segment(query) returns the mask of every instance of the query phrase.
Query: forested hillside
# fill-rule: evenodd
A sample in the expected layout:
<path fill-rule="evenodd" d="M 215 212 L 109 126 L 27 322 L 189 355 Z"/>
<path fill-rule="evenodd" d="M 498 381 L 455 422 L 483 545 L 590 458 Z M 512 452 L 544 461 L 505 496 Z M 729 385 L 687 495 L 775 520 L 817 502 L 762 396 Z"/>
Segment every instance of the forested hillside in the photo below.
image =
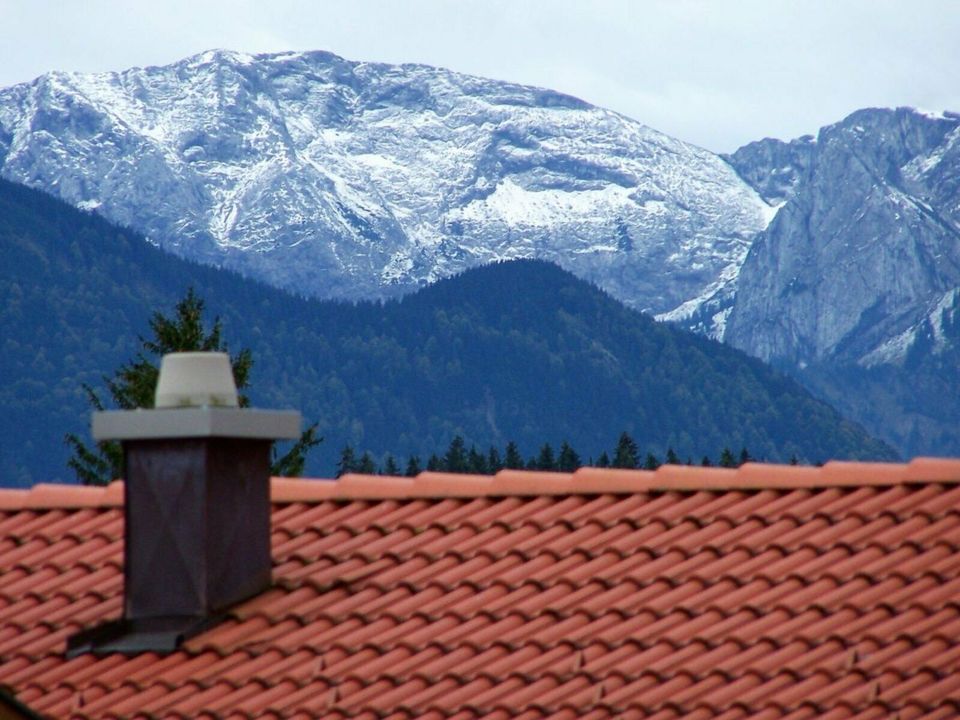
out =
<path fill-rule="evenodd" d="M 701 457 L 723 447 L 748 447 L 755 457 L 768 459 L 889 458 L 894 454 L 785 377 L 737 351 L 650 320 L 551 264 L 523 260 L 471 270 L 395 302 L 355 304 L 307 301 L 225 272 L 191 264 L 163 253 L 136 235 L 35 191 L 4 182 L 0 184 L 0 485 L 70 479 L 63 433 L 86 432 L 90 416 L 81 384 L 95 384 L 135 353 L 152 310 L 170 310 L 191 286 L 204 298 L 211 315 L 221 315 L 231 348 L 250 347 L 254 356 L 251 397 L 255 406 L 300 408 L 326 438 L 308 466 L 309 474 L 330 475 L 344 444 L 377 456 L 441 453 L 456 433 L 481 448 L 514 440 L 526 456 L 546 442 L 569 442 L 585 457 L 605 449 L 622 430 L 630 433 L 643 451 L 673 447 L 681 457 Z"/>

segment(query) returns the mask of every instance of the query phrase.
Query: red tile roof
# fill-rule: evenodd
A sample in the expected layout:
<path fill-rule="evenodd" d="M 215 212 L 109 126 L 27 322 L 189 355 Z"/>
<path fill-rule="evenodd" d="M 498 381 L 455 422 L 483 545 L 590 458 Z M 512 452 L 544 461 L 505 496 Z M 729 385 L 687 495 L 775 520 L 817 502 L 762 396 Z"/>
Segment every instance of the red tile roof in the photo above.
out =
<path fill-rule="evenodd" d="M 918 460 L 906 465 L 831 463 L 820 469 L 758 465 L 732 470 L 666 467 L 654 472 L 585 469 L 571 475 L 508 471 L 491 478 L 425 473 L 414 479 L 347 476 L 336 482 L 273 480 L 274 586 L 235 609 L 228 620 L 169 655 L 64 657 L 66 638 L 80 629 L 120 616 L 122 585 L 122 483 L 103 489 L 42 485 L 27 491 L 0 490 L 0 682 L 36 711 L 55 717 L 474 718 L 943 718 L 960 716 L 960 461 Z"/>

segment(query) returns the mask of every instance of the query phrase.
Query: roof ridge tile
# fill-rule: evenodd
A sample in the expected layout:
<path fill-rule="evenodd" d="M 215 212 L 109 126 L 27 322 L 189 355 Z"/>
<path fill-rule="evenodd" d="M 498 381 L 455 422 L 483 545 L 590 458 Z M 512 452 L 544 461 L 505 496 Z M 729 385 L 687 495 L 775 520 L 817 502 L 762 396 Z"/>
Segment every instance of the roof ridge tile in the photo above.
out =
<path fill-rule="evenodd" d="M 940 482 L 945 483 L 957 483 L 960 479 L 960 459 L 945 458 L 920 457 L 912 460 L 907 466 L 903 482 L 930 483 Z"/>
<path fill-rule="evenodd" d="M 123 481 L 115 481 L 106 486 L 89 486 L 61 483 L 39 483 L 26 490 L 0 489 L 0 511 L 9 510 L 73 509 L 117 507 L 123 505 Z"/>
<path fill-rule="evenodd" d="M 908 464 L 849 461 L 831 461 L 820 467 L 784 465 L 750 462 L 736 469 L 664 465 L 655 471 L 606 468 L 583 467 L 572 473 L 563 473 L 521 470 L 502 470 L 493 476 L 430 472 L 424 472 L 414 478 L 344 475 L 339 480 L 317 487 L 317 480 L 274 480 L 274 501 L 279 502 L 311 499 L 308 491 L 312 482 L 317 498 L 408 497 L 464 497 L 522 495 L 593 494 L 634 494 L 639 492 L 789 489 L 805 489 L 859 487 L 884 487 L 907 483 L 960 482 L 960 459 L 917 458 Z"/>
<path fill-rule="evenodd" d="M 687 491 L 781 490 L 866 487 L 886 487 L 905 484 L 960 484 L 960 459 L 921 457 L 906 463 L 887 463 L 852 461 L 831 461 L 820 467 L 785 465 L 749 462 L 736 469 L 663 464 L 657 471 L 584 467 L 573 473 L 564 473 L 520 470 L 503 470 L 492 476 L 431 472 L 426 471 L 413 478 L 346 474 L 335 480 L 272 477 L 271 496 L 274 503 L 312 503 L 329 500 L 389 499 L 572 495 L 632 494 L 647 492 Z M 123 503 L 123 481 L 115 481 L 104 487 L 41 483 L 29 489 L 0 489 L 0 511 L 118 507 Z"/>

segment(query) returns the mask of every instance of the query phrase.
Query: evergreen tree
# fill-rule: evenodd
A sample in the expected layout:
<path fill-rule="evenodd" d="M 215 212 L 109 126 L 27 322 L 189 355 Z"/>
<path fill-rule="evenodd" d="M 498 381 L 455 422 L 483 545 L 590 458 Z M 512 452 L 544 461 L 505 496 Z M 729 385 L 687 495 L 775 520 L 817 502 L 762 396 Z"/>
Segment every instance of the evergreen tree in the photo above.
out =
<path fill-rule="evenodd" d="M 475 446 L 471 445 L 467 458 L 467 468 L 469 473 L 474 474 L 485 475 L 489 474 L 486 457 L 477 450 Z"/>
<path fill-rule="evenodd" d="M 677 465 L 681 464 L 679 458 L 676 454 L 672 447 L 668 447 L 665 458 L 665 464 Z"/>
<path fill-rule="evenodd" d="M 619 438 L 612 463 L 612 467 L 632 469 L 637 467 L 639 454 L 638 448 L 635 442 L 625 430 Z"/>
<path fill-rule="evenodd" d="M 303 475 L 307 453 L 322 441 L 323 437 L 318 437 L 316 433 L 317 424 L 315 423 L 301 434 L 301 436 L 284 455 L 278 458 L 276 445 L 273 446 L 272 453 L 273 460 L 270 471 L 272 476 L 289 477 L 298 477 Z"/>
<path fill-rule="evenodd" d="M 426 466 L 427 471 L 435 472 L 439 472 L 445 470 L 443 463 L 439 457 L 434 453 L 428 458 L 427 467 Z"/>
<path fill-rule="evenodd" d="M 113 403 L 122 410 L 153 407 L 159 372 L 158 361 L 167 353 L 197 351 L 230 353 L 222 334 L 222 324 L 218 316 L 208 332 L 203 318 L 204 302 L 191 287 L 185 297 L 176 304 L 172 318 L 157 311 L 153 313 L 148 325 L 153 335 L 149 338 L 139 337 L 141 349 L 135 358 L 122 366 L 110 377 L 103 378 Z M 65 436 L 65 443 L 72 448 L 73 454 L 67 463 L 83 484 L 104 485 L 123 475 L 121 444 L 117 441 L 98 442 L 94 449 L 88 448 L 77 435 L 70 433 Z M 285 455 L 278 457 L 275 445 L 270 471 L 272 475 L 290 476 L 302 474 L 307 453 L 323 440 L 317 436 L 315 424 L 306 430 Z M 253 360 L 250 350 L 245 349 L 229 356 L 240 407 L 248 407 L 249 399 L 242 391 L 247 388 Z M 95 410 L 104 410 L 106 406 L 94 389 L 84 384 L 88 400 Z"/>
<path fill-rule="evenodd" d="M 606 468 L 610 467 L 610 462 L 609 457 L 606 451 L 603 451 L 597 460 L 596 465 L 597 468 Z"/>
<path fill-rule="evenodd" d="M 537 457 L 531 456 L 527 461 L 525 465 L 525 470 L 536 471 L 538 468 Z"/>
<path fill-rule="evenodd" d="M 746 447 L 742 447 L 739 458 L 739 465 L 742 465 L 753 460 Z"/>
<path fill-rule="evenodd" d="M 504 468 L 504 463 L 497 448 L 492 445 L 489 449 L 487 459 L 488 472 L 491 474 L 495 474 Z"/>
<path fill-rule="evenodd" d="M 507 469 L 524 469 L 524 462 L 517 446 L 512 440 L 506 445 L 504 465 Z"/>
<path fill-rule="evenodd" d="M 356 472 L 357 465 L 355 453 L 352 447 L 348 444 L 342 449 L 339 461 L 338 460 L 336 471 L 336 477 L 338 478 L 345 474 Z"/>
<path fill-rule="evenodd" d="M 445 455 L 443 460 L 444 470 L 453 473 L 464 473 L 468 472 L 468 459 L 465 447 L 464 439 L 460 435 L 456 435 L 451 442 Z"/>
<path fill-rule="evenodd" d="M 420 458 L 415 455 L 411 455 L 408 460 L 405 473 L 406 477 L 416 477 L 421 471 Z"/>
<path fill-rule="evenodd" d="M 701 463 L 700 463 L 702 467 L 711 467 L 713 464 L 709 457 L 705 455 L 702 458 Z"/>
<path fill-rule="evenodd" d="M 553 450 L 549 443 L 545 443 L 541 448 L 536 461 L 536 469 L 543 471 L 555 471 L 557 467 L 556 461 Z"/>
<path fill-rule="evenodd" d="M 648 470 L 655 470 L 661 465 L 657 457 L 651 453 L 647 453 L 643 466 L 643 469 Z"/>
<path fill-rule="evenodd" d="M 355 472 L 360 474 L 373 475 L 377 474 L 377 469 L 372 457 L 369 452 L 364 452 L 356 466 Z"/>
<path fill-rule="evenodd" d="M 396 477 L 400 475 L 400 470 L 395 460 L 392 455 L 388 454 L 384 462 L 382 470 L 383 475 Z"/>
<path fill-rule="evenodd" d="M 573 472 L 581 466 L 581 461 L 579 456 L 573 448 L 565 441 L 563 441 L 559 452 L 557 463 L 558 469 L 562 472 Z"/>
<path fill-rule="evenodd" d="M 793 466 L 797 466 L 799 463 L 799 461 L 796 455 L 797 454 L 792 454 L 789 460 L 789 464 Z"/>
<path fill-rule="evenodd" d="M 727 468 L 734 468 L 738 466 L 732 452 L 728 447 L 724 447 L 721 453 L 719 464 L 720 467 Z"/>

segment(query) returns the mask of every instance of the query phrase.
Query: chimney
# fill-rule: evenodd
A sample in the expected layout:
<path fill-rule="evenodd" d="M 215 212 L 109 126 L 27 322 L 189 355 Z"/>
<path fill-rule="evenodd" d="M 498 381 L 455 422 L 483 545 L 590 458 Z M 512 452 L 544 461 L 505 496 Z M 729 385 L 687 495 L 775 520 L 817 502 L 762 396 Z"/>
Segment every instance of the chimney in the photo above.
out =
<path fill-rule="evenodd" d="M 79 633 L 68 639 L 68 657 L 87 652 L 173 652 L 186 639 L 220 622 L 226 609 L 267 589 L 271 579 L 269 470 L 272 440 L 298 438 L 301 418 L 299 412 L 240 409 L 228 355 L 224 353 L 174 353 L 163 357 L 154 408 L 93 413 L 93 437 L 97 440 L 120 440 L 123 449 L 125 476 L 124 617 Z"/>

